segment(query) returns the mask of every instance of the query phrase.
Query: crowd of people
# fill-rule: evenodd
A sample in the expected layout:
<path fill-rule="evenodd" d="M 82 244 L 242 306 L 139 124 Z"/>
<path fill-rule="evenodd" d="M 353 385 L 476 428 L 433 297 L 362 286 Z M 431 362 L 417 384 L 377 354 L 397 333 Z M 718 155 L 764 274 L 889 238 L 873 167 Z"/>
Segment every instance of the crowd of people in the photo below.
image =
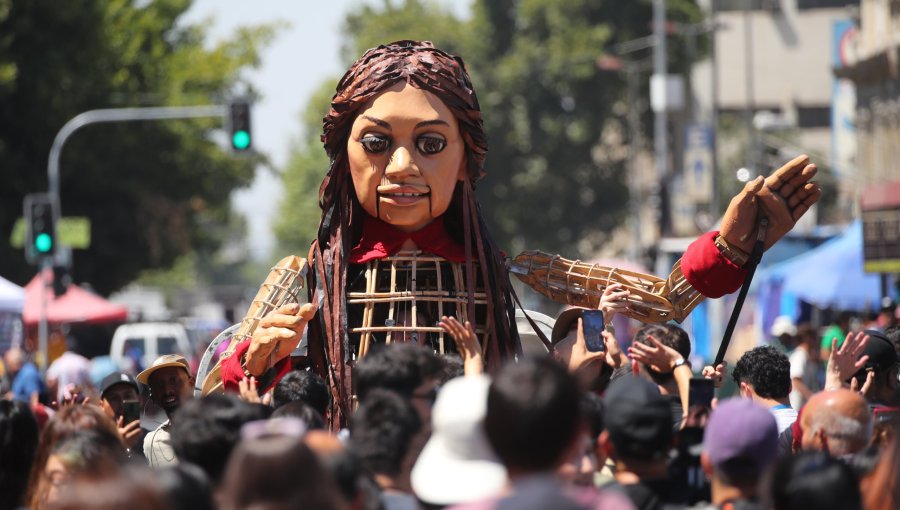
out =
<path fill-rule="evenodd" d="M 330 394 L 324 380 L 300 366 L 261 395 L 254 378 L 243 380 L 239 393 L 194 397 L 195 380 L 189 362 L 180 355 L 162 356 L 140 374 L 110 373 L 96 387 L 60 385 L 54 370 L 42 375 L 20 349 L 5 352 L 5 398 L 0 404 L 0 509 L 162 508 L 189 509 L 307 508 L 314 509 L 651 509 L 674 508 L 785 509 L 818 508 L 881 510 L 899 505 L 900 447 L 895 439 L 900 400 L 900 326 L 887 322 L 882 329 L 837 334 L 829 328 L 822 339 L 779 318 L 771 340 L 742 354 L 732 368 L 725 364 L 696 371 L 717 388 L 730 376 L 739 394 L 728 399 L 704 401 L 690 365 L 691 343 L 687 333 L 675 324 L 644 325 L 623 352 L 613 332 L 603 331 L 604 352 L 588 351 L 578 308 L 562 312 L 553 331 L 554 355 L 509 361 L 492 375 L 483 374 L 474 331 L 451 318 L 442 322 L 464 355 L 440 354 L 415 343 L 393 343 L 376 348 L 354 366 L 354 411 L 348 429 L 327 430 Z M 606 299 L 608 316 L 616 311 Z"/>

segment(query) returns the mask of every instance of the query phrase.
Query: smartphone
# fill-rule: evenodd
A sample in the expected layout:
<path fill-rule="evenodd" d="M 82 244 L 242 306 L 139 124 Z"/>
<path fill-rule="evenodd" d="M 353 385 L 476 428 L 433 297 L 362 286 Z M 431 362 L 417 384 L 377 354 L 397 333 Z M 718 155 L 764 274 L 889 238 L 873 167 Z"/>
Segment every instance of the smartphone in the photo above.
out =
<path fill-rule="evenodd" d="M 604 352 L 606 348 L 602 334 L 604 327 L 604 320 L 602 311 L 598 310 L 583 310 L 581 315 L 582 319 L 582 326 L 587 350 L 591 352 Z"/>
<path fill-rule="evenodd" d="M 696 406 L 700 406 L 710 408 L 714 397 L 715 389 L 713 380 L 704 378 L 691 378 L 689 386 L 689 408 Z"/>
<path fill-rule="evenodd" d="M 132 401 L 123 401 L 123 424 L 126 425 L 136 420 L 140 420 L 140 412 L 141 410 L 139 401 L 134 400 Z"/>

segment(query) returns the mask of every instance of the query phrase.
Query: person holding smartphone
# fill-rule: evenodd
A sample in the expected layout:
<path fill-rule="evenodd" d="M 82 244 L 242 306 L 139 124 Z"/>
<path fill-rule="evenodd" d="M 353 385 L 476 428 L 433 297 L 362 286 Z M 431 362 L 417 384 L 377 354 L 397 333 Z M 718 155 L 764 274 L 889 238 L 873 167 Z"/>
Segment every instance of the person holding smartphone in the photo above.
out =
<path fill-rule="evenodd" d="M 138 384 L 132 376 L 121 372 L 114 372 L 103 379 L 100 386 L 100 405 L 105 414 L 115 421 L 120 436 L 130 455 L 142 455 L 142 449 L 135 446 L 142 444 L 145 433 L 140 426 L 140 416 L 142 405 Z"/>

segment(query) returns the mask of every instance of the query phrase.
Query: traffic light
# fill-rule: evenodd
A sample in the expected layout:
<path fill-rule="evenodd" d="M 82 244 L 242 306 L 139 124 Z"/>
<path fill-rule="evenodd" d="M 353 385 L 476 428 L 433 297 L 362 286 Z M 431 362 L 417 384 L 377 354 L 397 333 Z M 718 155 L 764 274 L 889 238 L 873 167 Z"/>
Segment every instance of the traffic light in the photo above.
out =
<path fill-rule="evenodd" d="M 246 152 L 252 150 L 252 137 L 250 111 L 250 107 L 249 103 L 243 102 L 235 102 L 230 104 L 230 141 L 232 149 L 237 152 Z"/>
<path fill-rule="evenodd" d="M 26 239 L 26 257 L 29 262 L 35 263 L 45 259 L 52 259 L 57 249 L 56 221 L 58 216 L 58 209 L 56 200 L 49 193 L 26 195 L 24 214 L 27 226 Z"/>

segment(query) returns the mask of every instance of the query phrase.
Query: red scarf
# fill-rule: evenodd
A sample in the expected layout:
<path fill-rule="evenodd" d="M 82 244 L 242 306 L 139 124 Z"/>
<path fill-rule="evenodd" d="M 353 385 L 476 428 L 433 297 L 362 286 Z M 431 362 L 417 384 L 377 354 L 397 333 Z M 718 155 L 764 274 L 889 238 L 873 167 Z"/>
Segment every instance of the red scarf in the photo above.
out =
<path fill-rule="evenodd" d="M 423 228 L 414 232 L 407 232 L 401 231 L 379 219 L 367 216 L 364 221 L 362 235 L 358 245 L 350 251 L 350 262 L 356 264 L 364 263 L 371 260 L 383 258 L 396 253 L 407 240 L 411 239 L 421 251 L 442 257 L 451 262 L 465 263 L 465 251 L 463 246 L 454 241 L 446 231 L 442 215 Z"/>

